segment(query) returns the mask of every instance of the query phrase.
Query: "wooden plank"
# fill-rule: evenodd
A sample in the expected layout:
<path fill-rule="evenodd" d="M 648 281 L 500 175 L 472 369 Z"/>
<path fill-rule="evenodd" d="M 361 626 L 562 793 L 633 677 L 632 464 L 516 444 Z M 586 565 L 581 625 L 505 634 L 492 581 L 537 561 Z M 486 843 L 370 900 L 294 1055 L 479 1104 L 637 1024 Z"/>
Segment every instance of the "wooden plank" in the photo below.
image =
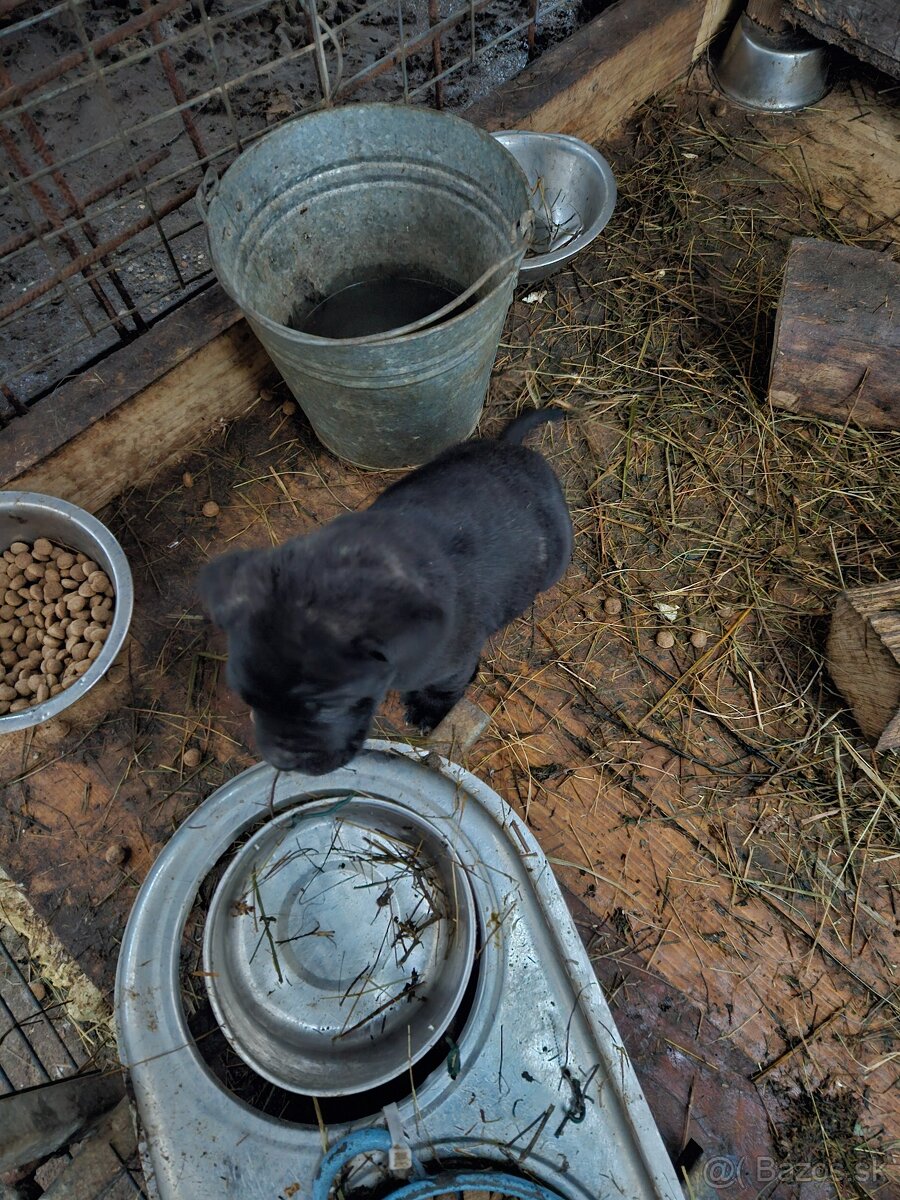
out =
<path fill-rule="evenodd" d="M 710 1179 L 710 1163 L 725 1158 L 746 1163 L 744 1172 L 728 1188 L 729 1197 L 757 1200 L 759 1194 L 754 1177 L 760 1165 L 777 1161 L 770 1117 L 760 1092 L 751 1081 L 755 1064 L 731 1040 L 723 1040 L 719 1029 L 705 1021 L 697 999 L 678 989 L 646 963 L 609 919 L 600 919 L 574 893 L 564 889 L 566 901 L 608 1000 L 620 1035 L 670 1155 L 676 1163 L 690 1140 L 700 1155 L 689 1174 L 690 1186 L 684 1190 L 696 1200 L 714 1200 L 716 1191 L 703 1186 Z"/>
<path fill-rule="evenodd" d="M 489 129 L 513 128 L 568 133 L 592 142 L 602 141 L 624 124 L 637 105 L 673 83 L 690 68 L 702 36 L 711 36 L 706 4 L 693 0 L 674 0 L 662 10 L 656 0 L 631 0 L 614 5 L 541 58 L 512 82 L 465 111 L 466 118 Z M 722 14 L 723 5 L 716 4 L 711 11 Z"/>
<path fill-rule="evenodd" d="M 707 50 L 711 41 L 722 31 L 725 26 L 736 20 L 741 8 L 741 0 L 708 0 L 701 16 L 697 39 L 694 46 L 693 61 L 699 59 Z"/>
<path fill-rule="evenodd" d="M 746 14 L 750 19 L 774 32 L 780 32 L 789 27 L 790 23 L 785 17 L 783 11 L 784 7 L 783 0 L 748 0 Z"/>
<path fill-rule="evenodd" d="M 790 246 L 775 331 L 769 383 L 769 402 L 793 412 L 809 413 L 877 428 L 900 428 L 900 395 L 897 384 L 897 365 L 900 354 L 900 266 L 882 253 L 809 238 L 794 238 Z"/>
<path fill-rule="evenodd" d="M 184 363 L 196 352 L 232 327 L 241 318 L 238 309 L 219 287 L 211 287 L 154 325 L 138 339 L 108 356 L 101 363 L 63 384 L 51 397 L 11 423 L 0 437 L 0 482 L 6 485 L 55 452 L 65 443 L 125 405 L 162 376 Z"/>
<path fill-rule="evenodd" d="M 896 109 L 885 94 L 867 82 L 855 79 L 849 87 L 836 88 L 813 108 L 784 116 L 765 114 L 744 114 L 757 133 L 748 161 L 779 178 L 795 192 L 798 206 L 804 210 L 814 207 L 853 223 L 859 230 L 864 244 L 878 250 L 900 239 L 900 181 L 896 167 L 900 123 Z"/>
<path fill-rule="evenodd" d="M 882 751 L 900 747 L 900 580 L 846 591 L 839 597 L 832 617 L 827 644 L 827 662 L 832 678 L 848 703 L 863 733 Z"/>
<path fill-rule="evenodd" d="M 849 1089 L 865 1070 L 872 1121 L 896 1127 L 895 1071 L 876 1050 L 861 1064 L 847 1046 L 865 1043 L 873 1011 L 896 1009 L 889 977 L 880 970 L 878 954 L 891 956 L 895 920 L 890 909 L 867 890 L 864 927 L 857 922 L 856 942 L 865 944 L 865 953 L 851 952 L 845 941 L 855 896 L 835 893 L 830 917 L 811 900 L 791 895 L 782 900 L 777 890 L 786 865 L 775 837 L 759 829 L 765 801 L 742 813 L 735 807 L 725 822 L 703 812 L 706 793 L 716 788 L 715 776 L 693 778 L 685 762 L 667 751 L 623 736 L 621 750 L 626 786 L 619 787 L 612 776 L 597 780 L 570 739 L 589 741 L 591 733 L 570 693 L 571 682 L 549 662 L 509 671 L 516 684 L 494 710 L 481 772 L 492 771 L 491 782 L 529 823 L 563 885 L 578 896 L 598 921 L 616 923 L 644 970 L 634 978 L 635 1006 L 650 1023 L 642 992 L 646 977 L 662 980 L 697 1008 L 697 1026 L 709 1040 L 705 1054 L 692 1041 L 671 1047 L 683 1076 L 696 1067 L 693 1053 L 719 1068 L 723 1044 L 731 1044 L 752 1062 L 748 1077 L 763 1072 L 782 1086 L 802 1073 L 811 1081 L 830 1079 Z M 545 784 L 535 785 L 535 769 L 551 763 L 557 771 Z M 709 746 L 711 739 L 694 727 L 695 744 Z M 595 672 L 606 682 L 611 676 L 608 662 Z M 616 707 L 624 695 L 621 675 L 616 682 Z M 753 855 L 746 853 L 747 837 L 752 838 Z M 528 675 L 541 682 L 529 687 Z M 554 714 L 549 725 L 541 714 Z"/>
<path fill-rule="evenodd" d="M 258 396 L 260 385 L 274 372 L 266 353 L 242 319 L 146 387 L 135 391 L 62 444 L 56 451 L 15 477 L 4 480 L 4 486 L 53 494 L 94 512 L 130 486 L 150 478 L 162 465 L 182 459 L 188 447 L 217 426 L 246 412 Z"/>
<path fill-rule="evenodd" d="M 895 0 L 789 0 L 796 21 L 815 36 L 848 52 L 896 78 L 900 78 L 900 9 Z"/>

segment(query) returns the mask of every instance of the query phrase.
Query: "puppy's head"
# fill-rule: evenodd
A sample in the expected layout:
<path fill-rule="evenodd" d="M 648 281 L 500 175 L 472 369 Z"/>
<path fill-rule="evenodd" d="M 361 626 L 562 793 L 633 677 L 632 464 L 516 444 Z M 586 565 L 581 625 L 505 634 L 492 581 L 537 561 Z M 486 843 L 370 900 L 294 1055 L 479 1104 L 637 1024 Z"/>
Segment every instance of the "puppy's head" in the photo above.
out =
<path fill-rule="evenodd" d="M 396 579 L 387 598 L 383 581 L 345 551 L 336 553 L 315 534 L 271 551 L 235 552 L 213 560 L 202 570 L 199 582 L 202 599 L 214 622 L 225 630 L 228 640 L 228 683 L 251 708 L 258 751 L 274 767 L 319 776 L 349 763 L 361 747 L 377 707 L 391 686 L 400 661 L 414 645 L 433 636 L 444 615 L 412 587 L 404 597 L 397 594 Z"/>

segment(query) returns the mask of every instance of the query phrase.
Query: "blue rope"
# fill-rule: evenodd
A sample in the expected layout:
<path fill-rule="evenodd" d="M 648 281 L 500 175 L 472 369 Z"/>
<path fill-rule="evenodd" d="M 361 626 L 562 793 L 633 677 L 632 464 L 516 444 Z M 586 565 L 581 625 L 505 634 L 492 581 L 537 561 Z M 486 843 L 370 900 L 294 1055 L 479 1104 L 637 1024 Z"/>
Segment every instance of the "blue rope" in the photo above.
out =
<path fill-rule="evenodd" d="M 558 1193 L 540 1185 L 496 1170 L 451 1172 L 404 1184 L 387 1196 L 384 1200 L 428 1200 L 445 1195 L 449 1191 L 475 1190 L 496 1192 L 516 1200 L 564 1200 Z M 375 1151 L 387 1152 L 392 1144 L 390 1134 L 385 1129 L 366 1129 L 352 1133 L 325 1154 L 312 1187 L 312 1200 L 328 1200 L 341 1170 L 358 1155 Z"/>

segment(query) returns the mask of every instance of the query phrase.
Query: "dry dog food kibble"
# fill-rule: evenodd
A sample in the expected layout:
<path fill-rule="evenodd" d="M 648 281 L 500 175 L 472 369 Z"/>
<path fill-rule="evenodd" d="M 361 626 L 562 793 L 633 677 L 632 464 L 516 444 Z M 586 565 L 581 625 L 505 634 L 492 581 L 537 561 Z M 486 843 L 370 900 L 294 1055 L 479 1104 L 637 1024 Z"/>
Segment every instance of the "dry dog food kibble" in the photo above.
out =
<path fill-rule="evenodd" d="M 0 701 L 0 715 L 19 712 L 59 694 L 82 676 L 101 652 L 112 623 L 115 604 L 113 585 L 104 571 L 86 555 L 54 544 L 46 538 L 38 538 L 32 544 L 16 541 L 0 556 Z"/>

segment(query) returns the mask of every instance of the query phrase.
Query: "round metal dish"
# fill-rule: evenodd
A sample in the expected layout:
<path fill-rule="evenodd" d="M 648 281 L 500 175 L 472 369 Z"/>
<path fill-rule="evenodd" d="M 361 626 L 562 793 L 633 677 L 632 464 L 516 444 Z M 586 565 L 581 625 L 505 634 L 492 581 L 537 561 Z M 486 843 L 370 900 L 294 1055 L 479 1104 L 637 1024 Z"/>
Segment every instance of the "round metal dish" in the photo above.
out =
<path fill-rule="evenodd" d="M 615 208 L 617 188 L 610 164 L 598 151 L 580 139 L 566 135 L 518 131 L 498 131 L 493 135 L 515 158 L 528 181 L 535 221 L 531 247 L 519 270 L 519 283 L 531 283 L 543 279 L 567 263 L 595 239 L 607 224 Z"/>
<path fill-rule="evenodd" d="M 475 909 L 469 883 L 450 846 L 433 826 L 396 802 L 351 795 L 333 795 L 300 805 L 268 823 L 236 853 L 212 898 L 205 927 L 203 953 L 206 985 L 213 1010 L 232 1047 L 258 1074 L 285 1089 L 309 1095 L 339 1096 L 375 1087 L 403 1073 L 440 1039 L 462 999 L 474 962 L 476 935 Z"/>
<path fill-rule="evenodd" d="M 746 107 L 768 111 L 789 111 L 803 108 L 820 100 L 827 91 L 827 47 L 798 29 L 777 33 L 767 30 L 743 13 L 739 19 L 713 72 L 716 85 L 729 98 Z"/>
<path fill-rule="evenodd" d="M 133 606 L 133 582 L 127 559 L 114 535 L 91 514 L 68 502 L 51 496 L 19 491 L 0 491 L 0 552 L 17 540 L 28 542 L 44 537 L 88 555 L 99 564 L 111 581 L 115 594 L 115 605 L 109 634 L 102 650 L 92 666 L 70 687 L 44 702 L 17 713 L 0 715 L 0 734 L 30 728 L 58 716 L 76 702 L 103 677 L 115 660 L 124 643 L 131 621 Z"/>

